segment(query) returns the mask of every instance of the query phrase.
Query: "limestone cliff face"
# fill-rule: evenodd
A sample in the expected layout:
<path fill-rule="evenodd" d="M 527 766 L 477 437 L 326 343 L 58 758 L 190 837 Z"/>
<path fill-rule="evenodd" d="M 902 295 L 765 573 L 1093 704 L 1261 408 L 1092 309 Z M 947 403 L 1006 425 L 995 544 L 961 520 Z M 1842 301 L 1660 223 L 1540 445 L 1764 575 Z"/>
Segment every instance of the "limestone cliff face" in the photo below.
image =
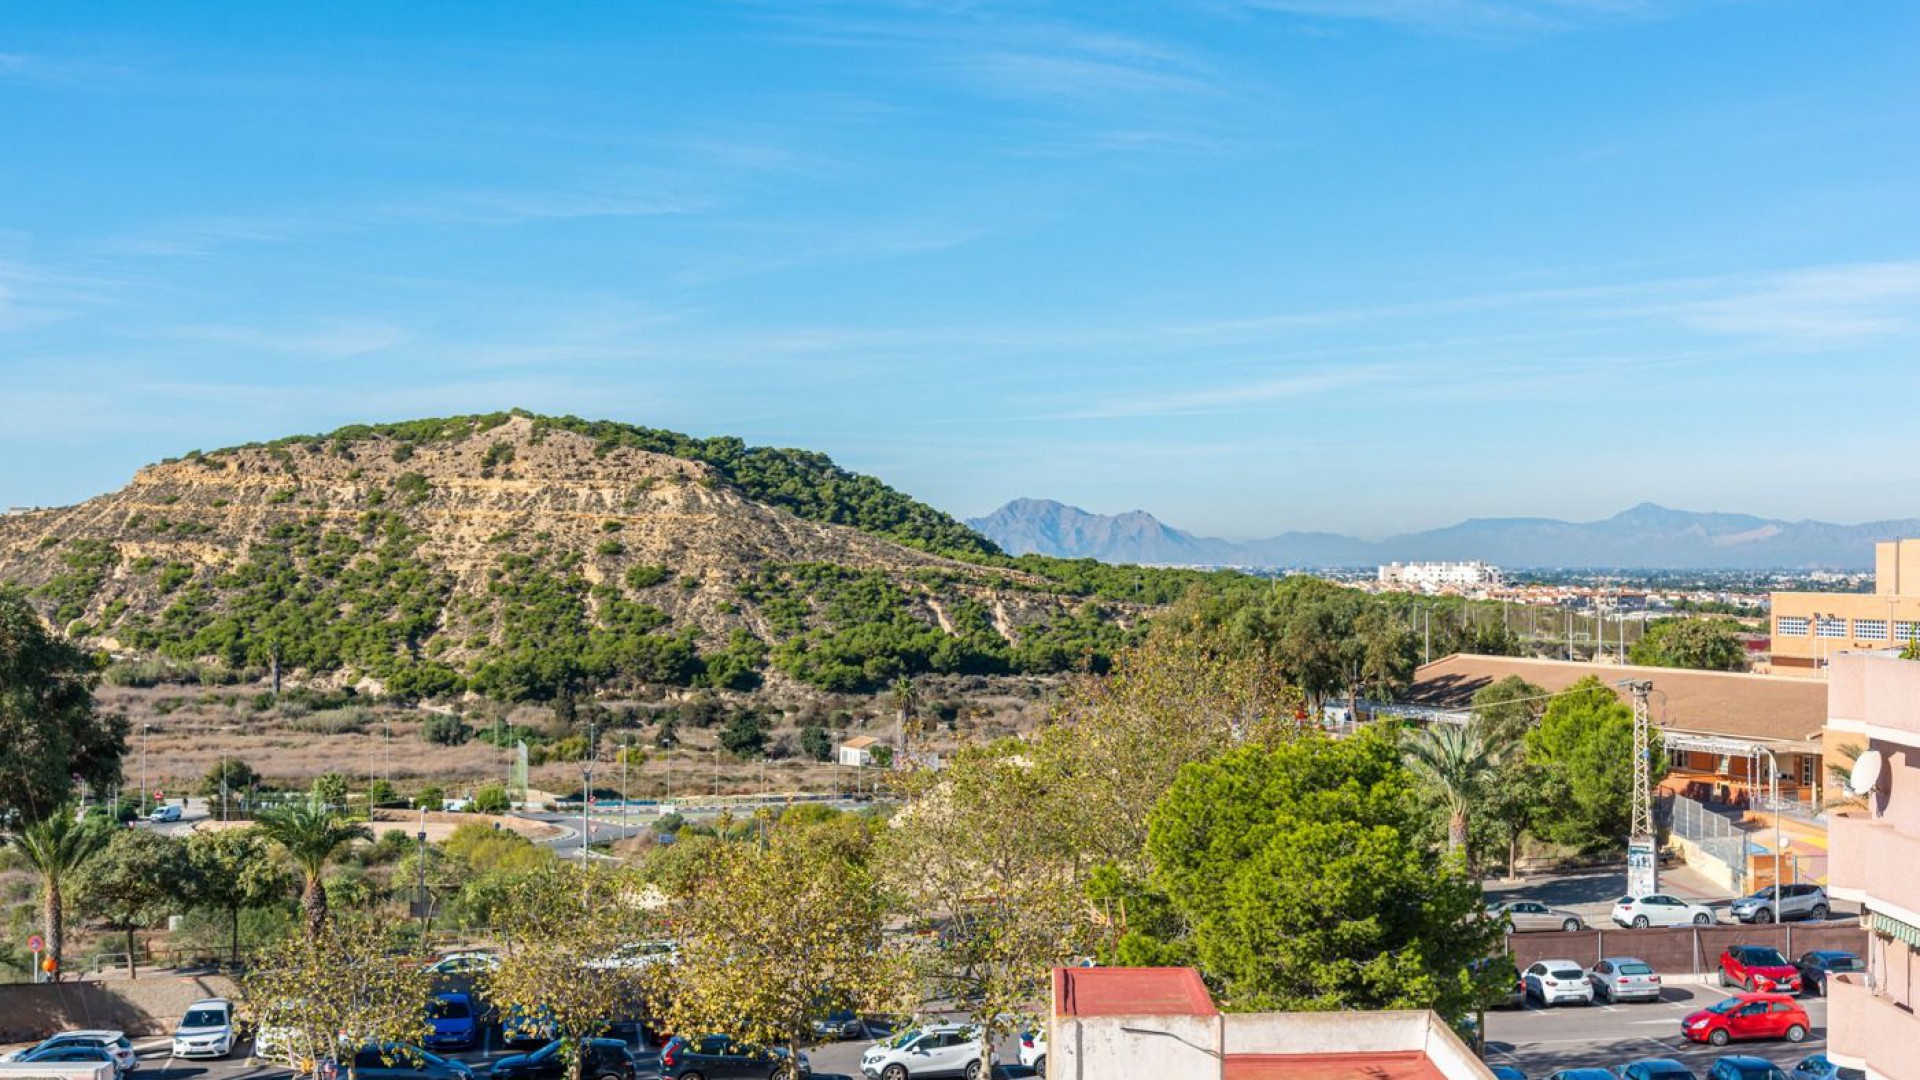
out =
<path fill-rule="evenodd" d="M 75 506 L 0 517 L 0 580 L 24 586 L 52 622 L 104 647 L 135 650 L 166 638 L 177 656 L 187 631 L 236 612 L 274 611 L 286 603 L 336 603 L 340 619 L 412 620 L 402 647 L 455 667 L 504 646 L 515 583 L 540 566 L 574 583 L 590 620 L 616 599 L 663 611 L 667 630 L 694 633 L 705 647 L 745 629 L 773 645 L 807 621 L 769 615 L 750 586 L 771 568 L 810 563 L 881 573 L 906 593 L 916 618 L 947 628 L 943 607 L 965 599 L 991 612 L 996 631 L 1011 639 L 1073 604 L 1026 575 L 942 557 L 846 526 L 810 520 L 748 497 L 710 464 L 607 442 L 516 417 L 445 439 L 404 440 L 376 434 L 226 450 L 142 468 L 125 488 Z M 417 571 L 424 583 L 401 596 L 387 586 Z M 424 619 L 422 596 L 438 607 Z"/>

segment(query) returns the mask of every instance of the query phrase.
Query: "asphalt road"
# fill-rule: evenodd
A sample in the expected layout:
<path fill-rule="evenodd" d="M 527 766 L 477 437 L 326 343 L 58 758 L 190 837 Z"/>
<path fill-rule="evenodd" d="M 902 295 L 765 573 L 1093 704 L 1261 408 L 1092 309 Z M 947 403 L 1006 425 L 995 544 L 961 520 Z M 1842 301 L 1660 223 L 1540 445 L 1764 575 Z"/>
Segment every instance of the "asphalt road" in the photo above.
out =
<path fill-rule="evenodd" d="M 1777 1041 L 1742 1041 L 1721 1049 L 1687 1041 L 1680 1033 L 1681 1018 L 1730 995 L 1713 986 L 1668 985 L 1660 1002 L 1585 1006 L 1574 1005 L 1494 1011 L 1487 1013 L 1488 1063 L 1514 1065 L 1535 1080 L 1561 1068 L 1596 1066 L 1612 1068 L 1646 1056 L 1678 1059 L 1702 1076 L 1718 1057 L 1737 1053 L 1764 1057 L 1788 1068 L 1804 1058 L 1825 1050 L 1826 1006 L 1825 998 L 1801 998 L 1814 1030 L 1800 1045 Z"/>

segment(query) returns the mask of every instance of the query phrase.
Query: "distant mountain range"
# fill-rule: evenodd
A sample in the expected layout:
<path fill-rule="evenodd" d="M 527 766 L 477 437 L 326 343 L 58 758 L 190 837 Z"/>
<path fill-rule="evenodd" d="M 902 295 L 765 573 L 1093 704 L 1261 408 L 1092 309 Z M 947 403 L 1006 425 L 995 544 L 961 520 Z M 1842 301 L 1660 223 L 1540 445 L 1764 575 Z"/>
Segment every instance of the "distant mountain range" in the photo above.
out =
<path fill-rule="evenodd" d="M 1167 525 L 1142 510 L 1104 516 L 1054 501 L 1021 498 L 967 524 L 1012 554 L 1032 553 L 1119 563 L 1285 567 L 1368 566 L 1392 561 L 1480 559 L 1507 567 L 1581 567 L 1635 569 L 1872 569 L 1874 541 L 1920 535 L 1920 519 L 1889 520 L 1853 525 L 1767 519 L 1748 515 L 1683 511 L 1645 503 L 1598 522 L 1572 522 L 1543 518 L 1475 518 L 1448 527 L 1369 541 L 1333 533 L 1290 532 L 1264 539 L 1233 541 L 1199 536 Z"/>

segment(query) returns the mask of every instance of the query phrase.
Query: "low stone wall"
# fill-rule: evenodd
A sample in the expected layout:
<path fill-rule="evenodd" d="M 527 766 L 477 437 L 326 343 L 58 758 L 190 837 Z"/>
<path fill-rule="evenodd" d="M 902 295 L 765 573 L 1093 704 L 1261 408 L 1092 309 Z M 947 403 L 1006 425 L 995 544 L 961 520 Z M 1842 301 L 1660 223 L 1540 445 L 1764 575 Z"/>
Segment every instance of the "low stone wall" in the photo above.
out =
<path fill-rule="evenodd" d="M 169 1035 L 190 1003 L 207 997 L 233 997 L 236 992 L 233 980 L 224 975 L 212 974 L 186 976 L 156 973 L 134 980 L 97 981 L 38 984 L 0 985 L 0 1043 L 38 1040 L 61 1030 L 80 1028 L 119 1029 L 134 1037 Z"/>

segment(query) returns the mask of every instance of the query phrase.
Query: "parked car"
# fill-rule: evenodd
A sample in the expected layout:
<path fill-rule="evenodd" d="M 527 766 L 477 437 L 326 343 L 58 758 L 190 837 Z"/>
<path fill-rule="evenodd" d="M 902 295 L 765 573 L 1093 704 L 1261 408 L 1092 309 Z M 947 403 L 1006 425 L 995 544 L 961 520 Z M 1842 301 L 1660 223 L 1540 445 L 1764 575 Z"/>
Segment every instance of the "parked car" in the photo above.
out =
<path fill-rule="evenodd" d="M 428 1018 L 432 1029 L 425 1039 L 427 1047 L 433 1049 L 464 1049 L 473 1047 L 478 1042 L 479 1030 L 472 999 L 468 994 L 461 992 L 442 992 L 434 995 L 429 1001 Z"/>
<path fill-rule="evenodd" d="M 1510 1065 L 1492 1065 L 1489 1069 L 1496 1080 L 1528 1080 L 1523 1070 Z"/>
<path fill-rule="evenodd" d="M 1549 1074 L 1548 1080 L 1616 1080 L 1613 1073 L 1604 1068 L 1594 1067 L 1584 1067 L 1559 1070 Z"/>
<path fill-rule="evenodd" d="M 102 1029 L 82 1029 L 54 1035 L 31 1047 L 0 1057 L 0 1061 L 21 1061 L 27 1059 L 27 1055 L 64 1046 L 96 1046 L 105 1048 L 112 1055 L 119 1076 L 138 1070 L 138 1059 L 131 1043 L 122 1031 Z"/>
<path fill-rule="evenodd" d="M 227 999 L 215 998 L 197 1001 L 189 1005 L 172 1036 L 171 1055 L 178 1058 L 208 1057 L 224 1059 L 231 1051 L 235 1041 L 233 1005 Z"/>
<path fill-rule="evenodd" d="M 1037 1076 L 1045 1077 L 1046 1073 L 1048 1036 L 1045 1031 L 1025 1031 L 1020 1034 L 1020 1042 L 1018 1055 L 1020 1064 L 1032 1069 Z"/>
<path fill-rule="evenodd" d="M 1669 1058 L 1648 1058 L 1636 1060 L 1617 1069 L 1621 1080 L 1697 1080 L 1695 1074 L 1684 1064 Z"/>
<path fill-rule="evenodd" d="M 1838 1067 L 1824 1054 L 1816 1054 L 1802 1060 L 1795 1066 L 1790 1075 L 1790 1080 L 1865 1080 L 1864 1070 Z"/>
<path fill-rule="evenodd" d="M 1527 968 L 1523 976 L 1526 996 L 1530 999 L 1539 1001 L 1542 1006 L 1550 1006 L 1565 1001 L 1576 1001 L 1583 1004 L 1592 1004 L 1594 988 L 1577 962 L 1563 959 L 1552 959 L 1538 962 Z"/>
<path fill-rule="evenodd" d="M 811 1023 L 812 1030 L 816 1038 L 840 1040 L 854 1039 L 866 1036 L 867 1030 L 863 1017 L 852 1010 L 842 1009 L 830 1012 L 816 1018 Z"/>
<path fill-rule="evenodd" d="M 1826 979 L 1830 973 L 1858 973 L 1866 971 L 1865 963 L 1855 954 L 1840 950 L 1815 950 L 1802 954 L 1794 963 L 1801 976 L 1803 990 L 1819 996 L 1826 992 Z"/>
<path fill-rule="evenodd" d="M 501 1015 L 501 1039 L 506 1046 L 537 1048 L 559 1037 L 559 1032 L 550 1015 L 543 1010 L 531 1011 L 510 1007 Z"/>
<path fill-rule="evenodd" d="M 1588 971 L 1587 977 L 1592 984 L 1597 999 L 1610 1003 L 1625 1001 L 1658 1001 L 1661 994 L 1661 978 L 1646 961 L 1630 957 L 1610 957 L 1596 962 Z"/>
<path fill-rule="evenodd" d="M 111 1051 L 104 1046 L 95 1044 L 80 1044 L 74 1043 L 27 1051 L 12 1064 L 39 1064 L 82 1063 L 111 1066 L 114 1071 L 108 1075 L 118 1076 L 118 1065 Z"/>
<path fill-rule="evenodd" d="M 473 975 L 497 970 L 501 962 L 496 954 L 484 951 L 464 951 L 451 953 L 425 967 L 429 973 L 439 976 Z"/>
<path fill-rule="evenodd" d="M 725 1035 L 708 1035 L 692 1038 L 676 1035 L 661 1049 L 660 1074 L 661 1080 L 765 1080 L 783 1075 L 786 1067 L 786 1052 L 784 1048 L 768 1048 L 737 1042 Z M 804 1078 L 811 1074 L 810 1059 L 803 1050 L 798 1063 L 798 1074 Z"/>
<path fill-rule="evenodd" d="M 492 1080 L 568 1080 L 571 1075 L 572 1058 L 563 1052 L 564 1041 L 556 1040 L 530 1054 L 506 1056 L 495 1061 L 490 1074 Z M 579 1052 L 584 1064 L 581 1075 L 588 1080 L 635 1080 L 638 1070 L 627 1044 L 617 1039 L 592 1038 L 581 1041 Z"/>
<path fill-rule="evenodd" d="M 1647 928 L 1651 926 L 1708 925 L 1716 921 L 1713 911 L 1705 905 L 1688 901 L 1666 894 L 1650 894 L 1642 897 L 1622 896 L 1616 900 L 1611 913 L 1612 921 L 1623 927 Z"/>
<path fill-rule="evenodd" d="M 1573 912 L 1549 907 L 1536 901 L 1518 900 L 1487 905 L 1487 914 L 1497 919 L 1504 917 L 1514 932 L 1546 931 L 1575 931 L 1585 928 L 1584 920 Z"/>
<path fill-rule="evenodd" d="M 474 1070 L 468 1064 L 444 1058 L 417 1046 L 387 1043 L 363 1046 L 353 1054 L 351 1065 L 357 1080 L 474 1080 Z M 344 1074 L 348 1071 L 343 1061 L 337 1072 Z"/>
<path fill-rule="evenodd" d="M 913 1078 L 935 1076 L 961 1076 L 969 1080 L 977 1080 L 982 1071 L 977 1032 L 972 1027 L 956 1024 L 940 1024 L 909 1029 L 887 1040 L 875 1044 L 864 1053 L 861 1062 L 862 1072 L 871 1080 L 909 1080 Z"/>
<path fill-rule="evenodd" d="M 1719 1058 L 1709 1070 L 1708 1080 L 1786 1080 L 1787 1075 L 1780 1067 L 1765 1059 L 1746 1055 L 1731 1055 Z"/>
<path fill-rule="evenodd" d="M 164 804 L 157 807 L 148 814 L 148 821 L 156 823 L 162 823 L 179 822 L 182 818 L 182 806 L 175 804 Z"/>
<path fill-rule="evenodd" d="M 1830 913 L 1829 900 L 1823 888 L 1815 884 L 1788 884 L 1779 887 L 1767 886 L 1748 896 L 1734 900 L 1730 906 L 1730 913 L 1739 921 L 1749 923 L 1767 923 L 1806 918 L 1824 921 Z"/>
<path fill-rule="evenodd" d="M 1690 1014 L 1682 1020 L 1682 1035 L 1688 1039 L 1722 1046 L 1735 1039 L 1764 1039 L 1783 1038 L 1796 1044 L 1806 1038 L 1811 1026 L 1806 1013 L 1794 998 L 1782 993 L 1740 993 Z"/>
<path fill-rule="evenodd" d="M 1772 947 L 1735 945 L 1725 949 L 1719 960 L 1718 979 L 1721 986 L 1739 986 L 1754 992 L 1775 991 L 1791 994 L 1801 991 L 1802 982 L 1799 970 Z"/>

